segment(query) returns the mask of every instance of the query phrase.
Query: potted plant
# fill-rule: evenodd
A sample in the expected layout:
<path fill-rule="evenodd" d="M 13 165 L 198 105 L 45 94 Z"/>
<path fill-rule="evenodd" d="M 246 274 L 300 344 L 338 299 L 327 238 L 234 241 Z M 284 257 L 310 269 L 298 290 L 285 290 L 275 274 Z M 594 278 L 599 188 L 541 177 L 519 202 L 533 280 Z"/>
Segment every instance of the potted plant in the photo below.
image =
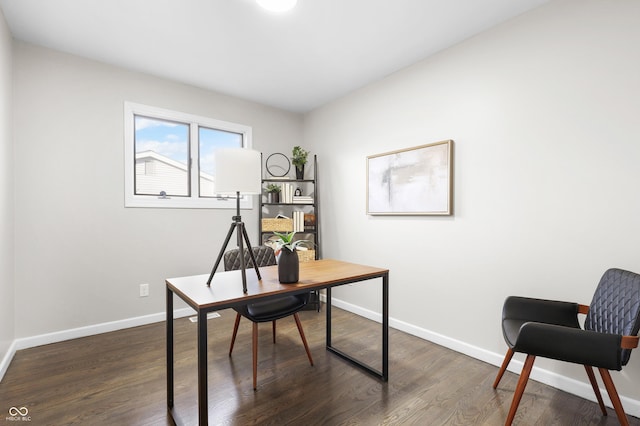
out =
<path fill-rule="evenodd" d="M 266 189 L 267 195 L 267 202 L 270 203 L 279 203 L 279 196 L 281 189 L 282 188 L 278 185 L 272 183 L 267 185 Z"/>
<path fill-rule="evenodd" d="M 278 237 L 274 242 L 276 249 L 276 255 L 279 254 L 278 263 L 278 274 L 280 283 L 297 283 L 299 279 L 299 260 L 296 247 L 311 244 L 309 240 L 294 240 L 295 232 L 285 233 L 273 232 Z"/>
<path fill-rule="evenodd" d="M 304 179 L 304 167 L 307 162 L 307 159 L 309 152 L 305 150 L 299 146 L 294 146 L 292 153 L 292 162 L 296 168 L 296 179 L 300 180 Z"/>

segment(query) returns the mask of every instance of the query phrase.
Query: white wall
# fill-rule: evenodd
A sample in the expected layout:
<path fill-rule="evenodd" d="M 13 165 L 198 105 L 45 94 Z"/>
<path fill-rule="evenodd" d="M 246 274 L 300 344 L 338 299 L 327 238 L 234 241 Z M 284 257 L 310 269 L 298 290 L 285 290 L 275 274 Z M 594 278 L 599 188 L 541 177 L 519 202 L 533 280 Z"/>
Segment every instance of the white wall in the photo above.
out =
<path fill-rule="evenodd" d="M 0 378 L 7 363 L 2 358 L 13 355 L 8 352 L 14 339 L 14 317 L 15 313 L 14 304 L 14 196 L 12 122 L 12 39 L 2 11 L 0 9 Z"/>
<path fill-rule="evenodd" d="M 324 256 L 391 268 L 390 313 L 396 323 L 430 336 L 445 336 L 441 340 L 497 364 L 506 350 L 499 326 L 503 299 L 512 294 L 589 303 L 601 274 L 611 266 L 640 272 L 637 239 L 640 234 L 640 135 L 638 126 L 640 114 L 640 1 L 554 1 L 306 115 L 305 119 L 305 143 L 320 156 Z M 373 217 L 365 214 L 365 156 L 447 139 L 455 140 L 455 214 L 450 217 Z M 613 375 L 621 394 L 634 400 L 627 411 L 639 416 L 640 349 L 623 372 Z M 551 372 L 546 379 L 566 388 L 572 377 L 586 384 L 576 386 L 591 395 L 583 369 L 552 361 L 538 360 L 535 364 Z M 364 292 L 355 286 L 335 291 L 335 296 L 359 307 L 379 312 L 378 285 Z"/>
<path fill-rule="evenodd" d="M 232 210 L 124 208 L 123 102 L 128 101 L 253 126 L 253 148 L 269 153 L 278 150 L 290 150 L 302 137 L 302 116 L 223 95 L 125 70 L 17 41 L 14 46 L 15 106 L 15 169 L 16 191 L 15 211 L 16 253 L 15 287 L 16 299 L 16 339 L 162 312 L 165 307 L 164 281 L 167 277 L 209 273 L 231 222 Z M 257 208 L 242 212 L 251 239 L 257 243 Z M 150 298 L 139 298 L 139 283 L 150 283 Z"/>

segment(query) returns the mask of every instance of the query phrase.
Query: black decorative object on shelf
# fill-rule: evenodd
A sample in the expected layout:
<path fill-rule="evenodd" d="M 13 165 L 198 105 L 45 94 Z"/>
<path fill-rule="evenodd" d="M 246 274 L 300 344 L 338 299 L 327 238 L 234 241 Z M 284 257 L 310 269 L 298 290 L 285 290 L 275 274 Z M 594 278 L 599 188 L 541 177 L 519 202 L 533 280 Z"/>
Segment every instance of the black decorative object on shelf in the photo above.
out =
<path fill-rule="evenodd" d="M 274 153 L 268 156 L 265 163 L 266 170 L 270 176 L 277 177 L 282 177 L 287 176 L 291 168 L 291 164 L 288 157 L 281 153 Z"/>

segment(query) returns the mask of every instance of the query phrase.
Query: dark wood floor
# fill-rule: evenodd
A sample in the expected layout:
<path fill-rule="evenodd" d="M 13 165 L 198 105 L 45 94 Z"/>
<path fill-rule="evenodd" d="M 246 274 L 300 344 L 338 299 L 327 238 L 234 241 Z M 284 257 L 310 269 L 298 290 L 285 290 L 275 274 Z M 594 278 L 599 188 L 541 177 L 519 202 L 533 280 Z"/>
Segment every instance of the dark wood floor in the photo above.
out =
<path fill-rule="evenodd" d="M 209 320 L 209 397 L 210 425 L 502 425 L 506 417 L 517 379 L 516 375 L 507 372 L 496 392 L 491 386 L 497 371 L 495 367 L 398 331 L 390 330 L 390 381 L 382 383 L 326 351 L 324 347 L 325 312 L 304 311 L 301 316 L 315 363 L 312 368 L 309 364 L 292 318 L 278 321 L 278 344 L 272 345 L 269 324 L 260 326 L 258 390 L 252 390 L 250 322 L 242 320 L 233 356 L 228 358 L 228 348 L 235 312 L 226 309 L 219 318 Z M 31 425 L 170 425 L 166 410 L 165 338 L 164 322 L 150 325 L 18 351 L 0 386 L 0 420 L 11 406 L 28 407 Z M 610 410 L 608 417 L 602 417 L 596 404 L 530 380 L 514 423 L 521 425 L 617 425 L 615 413 Z M 185 319 L 176 320 L 176 406 L 192 425 L 197 423 L 196 394 L 196 325 Z M 380 325 L 335 308 L 334 313 L 334 345 L 380 368 Z M 631 424 L 640 425 L 639 419 L 630 417 Z"/>

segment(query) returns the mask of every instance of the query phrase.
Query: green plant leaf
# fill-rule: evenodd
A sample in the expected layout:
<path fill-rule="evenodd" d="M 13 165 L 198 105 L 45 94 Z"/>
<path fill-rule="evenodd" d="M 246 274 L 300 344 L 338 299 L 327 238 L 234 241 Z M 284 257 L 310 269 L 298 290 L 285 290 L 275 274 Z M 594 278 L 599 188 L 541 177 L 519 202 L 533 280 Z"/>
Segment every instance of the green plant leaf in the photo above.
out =
<path fill-rule="evenodd" d="M 308 240 L 303 239 L 294 241 L 293 239 L 296 233 L 295 231 L 290 233 L 280 233 L 274 231 L 273 233 L 279 238 L 274 242 L 277 247 L 277 251 L 282 250 L 280 249 L 285 248 L 290 251 L 294 251 L 299 246 L 303 247 L 307 245 L 314 245 Z"/>
<path fill-rule="evenodd" d="M 300 167 L 304 166 L 307 162 L 307 158 L 309 153 L 309 151 L 305 150 L 299 146 L 295 146 L 292 151 L 292 162 L 295 166 Z"/>

